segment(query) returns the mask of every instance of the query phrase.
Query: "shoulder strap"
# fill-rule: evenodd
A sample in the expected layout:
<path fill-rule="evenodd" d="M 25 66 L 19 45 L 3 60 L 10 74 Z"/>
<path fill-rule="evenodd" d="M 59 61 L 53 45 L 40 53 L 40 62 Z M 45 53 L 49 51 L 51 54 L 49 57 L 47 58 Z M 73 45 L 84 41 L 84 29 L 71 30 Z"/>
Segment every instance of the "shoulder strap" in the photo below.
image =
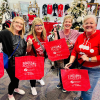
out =
<path fill-rule="evenodd" d="M 10 59 L 15 52 L 18 48 L 19 46 L 20 40 L 19 41 L 17 46 L 11 55 L 8 59 Z M 20 35 L 19 38 L 20 39 Z"/>
<path fill-rule="evenodd" d="M 36 38 L 37 40 L 43 50 L 44 53 L 45 50 L 44 48 L 37 37 Z"/>

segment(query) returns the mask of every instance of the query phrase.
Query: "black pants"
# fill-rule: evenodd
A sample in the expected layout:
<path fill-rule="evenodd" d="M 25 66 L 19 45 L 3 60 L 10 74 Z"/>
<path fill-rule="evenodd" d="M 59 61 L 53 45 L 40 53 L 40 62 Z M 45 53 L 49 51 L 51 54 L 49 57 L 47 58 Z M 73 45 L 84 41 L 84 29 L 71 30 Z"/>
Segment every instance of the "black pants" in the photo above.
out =
<path fill-rule="evenodd" d="M 36 85 L 36 80 L 30 80 L 30 83 L 31 87 L 35 87 Z"/>
<path fill-rule="evenodd" d="M 15 67 L 13 67 L 6 69 L 6 70 L 10 78 L 10 82 L 11 81 L 8 87 L 8 94 L 12 95 L 14 91 L 15 88 L 18 88 L 19 82 L 19 78 L 18 80 L 15 76 Z"/>

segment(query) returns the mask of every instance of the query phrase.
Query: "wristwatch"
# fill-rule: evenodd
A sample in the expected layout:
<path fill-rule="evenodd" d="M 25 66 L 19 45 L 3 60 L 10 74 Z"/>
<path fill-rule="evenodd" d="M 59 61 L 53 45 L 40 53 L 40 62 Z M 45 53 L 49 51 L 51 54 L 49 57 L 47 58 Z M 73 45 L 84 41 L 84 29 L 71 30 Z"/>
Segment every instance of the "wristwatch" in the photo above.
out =
<path fill-rule="evenodd" d="M 92 58 L 90 56 L 89 58 L 89 62 L 91 62 Z"/>

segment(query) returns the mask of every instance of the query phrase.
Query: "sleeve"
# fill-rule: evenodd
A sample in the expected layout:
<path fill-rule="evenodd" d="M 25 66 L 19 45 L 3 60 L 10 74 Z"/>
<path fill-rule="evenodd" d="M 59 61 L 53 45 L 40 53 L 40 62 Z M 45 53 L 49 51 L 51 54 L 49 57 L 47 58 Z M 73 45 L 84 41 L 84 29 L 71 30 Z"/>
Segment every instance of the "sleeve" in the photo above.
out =
<path fill-rule="evenodd" d="M 100 61 L 100 38 L 99 41 L 98 47 L 99 55 L 97 57 L 96 55 L 97 61 Z"/>
<path fill-rule="evenodd" d="M 0 31 L 0 42 L 2 42 L 2 31 Z"/>

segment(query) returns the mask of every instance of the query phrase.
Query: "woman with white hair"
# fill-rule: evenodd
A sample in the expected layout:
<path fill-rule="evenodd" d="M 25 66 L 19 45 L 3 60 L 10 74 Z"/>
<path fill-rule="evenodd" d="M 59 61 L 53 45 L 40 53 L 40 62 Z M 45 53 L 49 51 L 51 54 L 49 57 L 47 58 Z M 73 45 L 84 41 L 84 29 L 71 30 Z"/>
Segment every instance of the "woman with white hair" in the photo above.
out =
<path fill-rule="evenodd" d="M 84 33 L 80 35 L 77 39 L 72 52 L 71 55 L 69 63 L 65 65 L 65 68 L 68 69 L 69 69 L 69 68 L 74 61 L 77 55 L 78 55 L 78 59 L 80 58 L 82 59 L 78 61 L 80 65 L 84 60 L 86 62 L 82 65 L 81 69 L 85 69 L 88 70 L 89 77 L 90 81 L 91 88 L 87 91 L 82 91 L 81 94 L 81 98 L 84 100 L 91 100 L 92 98 L 93 91 L 97 83 L 100 76 L 100 31 L 98 30 L 96 30 L 96 19 L 95 15 L 88 15 L 84 17 L 83 23 Z M 76 99 L 73 100 L 82 100 L 78 98 Z"/>

